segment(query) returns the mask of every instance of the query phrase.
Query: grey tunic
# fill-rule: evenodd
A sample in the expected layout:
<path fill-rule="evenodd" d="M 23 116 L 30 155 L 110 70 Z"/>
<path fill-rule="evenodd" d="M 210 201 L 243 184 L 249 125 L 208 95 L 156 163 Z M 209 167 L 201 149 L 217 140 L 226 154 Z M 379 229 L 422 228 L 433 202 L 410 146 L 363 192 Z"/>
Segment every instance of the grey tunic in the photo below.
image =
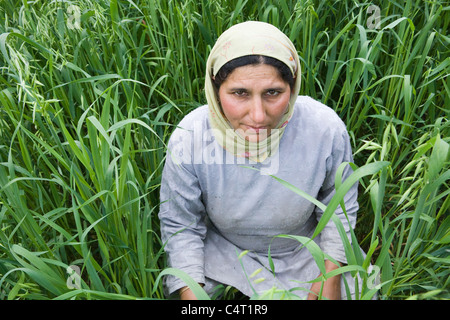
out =
<path fill-rule="evenodd" d="M 209 123 L 207 106 L 199 107 L 184 117 L 170 139 L 161 185 L 160 225 L 169 266 L 183 270 L 200 283 L 208 283 L 208 278 L 235 287 L 248 296 L 267 290 L 275 286 L 282 289 L 305 288 L 294 292 L 301 297 L 306 296 L 310 284 L 302 283 L 316 278 L 320 272 L 308 250 L 295 240 L 275 237 L 281 234 L 297 235 L 311 237 L 323 212 L 312 203 L 288 189 L 268 174 L 272 174 L 292 184 L 325 204 L 333 197 L 336 170 L 342 162 L 352 162 L 352 152 L 346 127 L 333 110 L 309 97 L 301 96 L 297 100 L 294 113 L 281 139 L 278 152 L 262 163 L 258 163 L 235 157 L 219 146 L 215 139 Z M 342 263 L 347 263 L 341 239 L 331 220 L 315 240 L 323 251 Z M 344 199 L 349 222 L 339 206 L 336 212 L 350 237 L 349 229 L 354 227 L 358 208 L 357 197 L 357 184 L 355 184 Z M 170 294 L 185 285 L 184 281 L 169 275 L 164 283 Z M 270 268 L 268 253 L 269 245 L 274 271 Z M 344 179 L 352 172 L 348 165 L 344 172 Z M 250 278 L 251 273 L 263 268 L 256 277 Z M 244 250 L 250 251 L 238 260 L 238 255 Z"/>

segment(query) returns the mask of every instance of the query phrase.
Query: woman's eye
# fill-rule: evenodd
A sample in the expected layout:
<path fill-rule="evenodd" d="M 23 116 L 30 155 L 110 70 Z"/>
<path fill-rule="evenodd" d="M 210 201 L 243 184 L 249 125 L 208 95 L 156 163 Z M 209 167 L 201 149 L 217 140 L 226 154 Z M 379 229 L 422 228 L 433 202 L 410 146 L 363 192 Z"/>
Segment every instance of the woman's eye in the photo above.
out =
<path fill-rule="evenodd" d="M 245 96 L 247 94 L 246 90 L 236 90 L 233 92 L 236 96 L 241 97 Z"/>
<path fill-rule="evenodd" d="M 279 94 L 280 92 L 276 90 L 269 90 L 266 92 L 268 96 L 275 96 Z"/>

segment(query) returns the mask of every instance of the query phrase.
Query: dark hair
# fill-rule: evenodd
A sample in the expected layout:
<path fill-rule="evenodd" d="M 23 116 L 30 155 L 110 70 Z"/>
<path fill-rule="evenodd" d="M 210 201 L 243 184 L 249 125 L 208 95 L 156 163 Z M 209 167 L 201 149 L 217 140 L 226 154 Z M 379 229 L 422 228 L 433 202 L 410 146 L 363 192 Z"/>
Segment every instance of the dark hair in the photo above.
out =
<path fill-rule="evenodd" d="M 266 64 L 275 67 L 278 71 L 282 79 L 289 84 L 292 91 L 293 89 L 295 80 L 289 67 L 284 63 L 277 59 L 271 57 L 260 55 L 247 55 L 231 60 L 221 67 L 217 73 L 213 81 L 217 89 L 218 90 L 222 84 L 227 78 L 236 68 L 248 65 L 253 65 Z"/>

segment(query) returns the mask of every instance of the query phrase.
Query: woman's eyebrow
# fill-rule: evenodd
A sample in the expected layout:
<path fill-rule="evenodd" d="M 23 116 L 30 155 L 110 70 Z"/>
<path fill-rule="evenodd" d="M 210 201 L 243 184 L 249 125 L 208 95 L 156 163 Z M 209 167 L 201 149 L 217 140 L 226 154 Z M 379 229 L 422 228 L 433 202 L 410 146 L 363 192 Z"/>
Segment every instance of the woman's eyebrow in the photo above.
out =
<path fill-rule="evenodd" d="M 287 89 L 284 87 L 280 87 L 276 86 L 274 87 L 268 87 L 264 89 L 264 91 L 268 91 L 272 90 L 279 91 L 283 91 Z M 232 87 L 227 90 L 232 91 L 250 91 L 252 90 L 244 87 Z"/>
<path fill-rule="evenodd" d="M 246 88 L 240 87 L 233 87 L 227 90 L 231 91 L 250 91 Z"/>

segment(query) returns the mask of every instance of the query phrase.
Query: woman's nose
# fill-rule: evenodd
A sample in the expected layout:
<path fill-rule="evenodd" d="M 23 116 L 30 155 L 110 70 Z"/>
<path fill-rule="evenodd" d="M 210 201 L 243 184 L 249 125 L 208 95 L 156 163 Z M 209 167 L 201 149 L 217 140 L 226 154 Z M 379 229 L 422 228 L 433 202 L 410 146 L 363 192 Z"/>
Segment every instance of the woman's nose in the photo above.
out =
<path fill-rule="evenodd" d="M 262 99 L 259 97 L 255 97 L 252 102 L 250 108 L 251 108 L 249 113 L 250 113 L 251 120 L 253 121 L 253 125 L 264 125 L 265 123 L 266 117 L 266 113 Z"/>

